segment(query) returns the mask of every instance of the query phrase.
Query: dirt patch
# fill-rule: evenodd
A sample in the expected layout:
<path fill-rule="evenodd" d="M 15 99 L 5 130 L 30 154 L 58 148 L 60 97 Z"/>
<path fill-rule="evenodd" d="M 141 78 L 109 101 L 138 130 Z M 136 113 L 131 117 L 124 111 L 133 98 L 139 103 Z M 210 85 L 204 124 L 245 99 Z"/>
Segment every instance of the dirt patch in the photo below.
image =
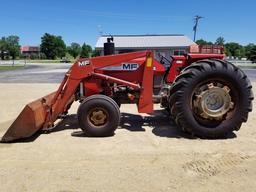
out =
<path fill-rule="evenodd" d="M 201 160 L 191 161 L 187 163 L 183 166 L 183 168 L 186 172 L 190 172 L 193 174 L 199 175 L 205 177 L 213 176 L 219 174 L 235 167 L 243 163 L 251 158 L 250 156 L 241 154 L 234 154 L 230 153 L 228 154 L 217 154 L 218 157 L 213 157 L 217 155 L 211 154 L 205 155 Z"/>
<path fill-rule="evenodd" d="M 204 140 L 191 138 L 178 129 L 174 122 L 170 121 L 167 114 L 157 106 L 156 112 L 151 116 L 137 113 L 136 105 L 121 105 L 122 119 L 118 129 L 113 137 L 97 138 L 92 138 L 81 135 L 72 136 L 74 132 L 80 131 L 75 115 L 78 103 L 71 108 L 72 115 L 58 125 L 55 130 L 47 134 L 39 134 L 27 141 L 10 144 L 0 144 L 0 183 L 2 191 L 114 191 L 164 191 L 254 191 L 256 187 L 255 179 L 256 175 L 256 139 L 256 131 L 255 127 L 256 119 L 255 109 L 250 115 L 248 122 L 242 126 L 240 130 L 227 139 L 213 140 Z M 19 113 L 25 104 L 55 90 L 58 85 L 52 84 L 19 84 L 19 90 L 16 84 L 0 84 L 0 90 L 6 90 L 0 93 L 0 104 L 1 108 L 0 132 L 1 135 Z"/>
<path fill-rule="evenodd" d="M 8 148 L 12 147 L 12 144 L 1 144 L 0 142 L 0 150 L 4 148 Z"/>

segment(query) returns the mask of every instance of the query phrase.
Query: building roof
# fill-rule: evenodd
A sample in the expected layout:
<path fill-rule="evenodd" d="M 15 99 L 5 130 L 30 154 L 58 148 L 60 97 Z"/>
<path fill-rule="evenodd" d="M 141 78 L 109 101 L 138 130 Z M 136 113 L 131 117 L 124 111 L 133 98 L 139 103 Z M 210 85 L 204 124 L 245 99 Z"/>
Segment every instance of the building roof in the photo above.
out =
<path fill-rule="evenodd" d="M 186 36 L 182 35 L 174 35 L 166 34 L 164 35 L 113 35 L 114 39 L 115 47 L 121 49 L 134 48 L 132 49 L 149 48 L 161 48 L 180 47 L 187 47 L 191 45 L 196 44 L 193 41 Z M 96 44 L 96 49 L 100 49 L 103 48 L 104 43 L 107 42 L 107 38 L 110 36 L 101 36 L 98 40 Z"/>
<path fill-rule="evenodd" d="M 21 48 L 21 52 L 39 52 L 40 51 L 40 47 L 38 46 L 22 46 Z"/>

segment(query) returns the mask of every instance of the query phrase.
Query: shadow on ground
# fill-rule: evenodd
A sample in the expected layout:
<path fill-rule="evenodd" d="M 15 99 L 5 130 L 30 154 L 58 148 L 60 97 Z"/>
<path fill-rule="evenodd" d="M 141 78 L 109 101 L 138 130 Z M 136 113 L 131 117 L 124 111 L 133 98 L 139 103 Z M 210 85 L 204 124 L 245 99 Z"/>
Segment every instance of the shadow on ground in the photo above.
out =
<path fill-rule="evenodd" d="M 145 127 L 148 127 L 152 129 L 152 133 L 159 137 L 178 138 L 185 138 L 192 139 L 192 137 L 178 129 L 173 121 L 169 119 L 168 113 L 163 110 L 155 111 L 155 112 L 149 116 L 133 115 L 135 114 L 125 113 L 121 113 L 121 119 L 120 124 L 118 129 L 125 129 L 129 131 L 136 132 L 143 132 L 145 131 Z M 75 131 L 72 135 L 72 136 L 79 137 L 87 137 L 87 135 L 81 131 Z M 78 124 L 77 127 L 79 127 Z"/>
<path fill-rule="evenodd" d="M 130 131 L 145 131 L 145 127 L 148 127 L 152 129 L 152 133 L 159 137 L 176 138 L 186 138 L 191 139 L 193 138 L 189 135 L 180 130 L 176 125 L 174 121 L 169 118 L 169 114 L 164 110 L 156 110 L 154 113 L 149 116 L 145 116 L 137 115 L 126 113 L 122 113 L 122 116 L 120 125 L 120 129 L 126 129 Z"/>
<path fill-rule="evenodd" d="M 144 132 L 146 127 L 151 128 L 153 134 L 160 137 L 175 138 L 196 139 L 196 138 L 184 132 L 179 128 L 177 126 L 173 120 L 169 118 L 169 114 L 164 110 L 157 110 L 149 116 L 144 116 L 127 113 L 121 113 L 121 119 L 120 124 L 118 129 L 125 129 L 132 132 Z M 59 122 L 53 129 L 46 132 L 44 131 L 40 131 L 33 135 L 32 137 L 15 141 L 16 143 L 23 142 L 32 142 L 43 133 L 46 134 L 53 134 L 60 131 L 67 130 L 74 130 L 71 135 L 75 137 L 90 137 L 80 130 L 78 123 L 77 116 L 73 114 L 74 115 L 69 115 L 64 119 Z M 220 139 L 229 139 L 236 138 L 236 134 L 232 133 L 225 138 Z"/>

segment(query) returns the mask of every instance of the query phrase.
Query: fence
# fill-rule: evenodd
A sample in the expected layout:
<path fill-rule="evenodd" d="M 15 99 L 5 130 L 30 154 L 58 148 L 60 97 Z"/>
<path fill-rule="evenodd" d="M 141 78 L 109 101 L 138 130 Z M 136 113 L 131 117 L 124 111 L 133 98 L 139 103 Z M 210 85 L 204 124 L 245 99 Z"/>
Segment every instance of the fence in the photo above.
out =
<path fill-rule="evenodd" d="M 228 61 L 234 64 L 235 65 L 249 65 L 253 64 L 252 61 L 244 60 L 237 60 L 229 59 L 226 61 Z"/>
<path fill-rule="evenodd" d="M 0 60 L 0 65 L 3 65 L 1 66 L 6 65 L 10 66 L 13 65 L 26 65 L 27 61 L 26 63 L 26 60 Z"/>

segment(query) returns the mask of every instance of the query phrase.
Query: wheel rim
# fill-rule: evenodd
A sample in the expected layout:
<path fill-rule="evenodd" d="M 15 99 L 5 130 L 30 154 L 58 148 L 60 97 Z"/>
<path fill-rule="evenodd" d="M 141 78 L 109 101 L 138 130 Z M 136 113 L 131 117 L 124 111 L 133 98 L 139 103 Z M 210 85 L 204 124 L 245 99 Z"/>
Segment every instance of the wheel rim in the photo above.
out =
<path fill-rule="evenodd" d="M 230 93 L 230 88 L 227 86 L 221 83 L 208 83 L 202 85 L 197 89 L 196 90 L 194 99 L 192 104 L 195 112 L 199 117 L 208 120 L 223 120 L 228 112 L 234 108 L 234 103 L 232 100 Z"/>
<path fill-rule="evenodd" d="M 92 109 L 91 109 L 88 114 L 87 116 L 87 120 L 91 125 L 92 126 L 96 128 L 100 128 L 107 124 L 109 117 L 108 113 L 105 109 L 97 107 Z"/>

